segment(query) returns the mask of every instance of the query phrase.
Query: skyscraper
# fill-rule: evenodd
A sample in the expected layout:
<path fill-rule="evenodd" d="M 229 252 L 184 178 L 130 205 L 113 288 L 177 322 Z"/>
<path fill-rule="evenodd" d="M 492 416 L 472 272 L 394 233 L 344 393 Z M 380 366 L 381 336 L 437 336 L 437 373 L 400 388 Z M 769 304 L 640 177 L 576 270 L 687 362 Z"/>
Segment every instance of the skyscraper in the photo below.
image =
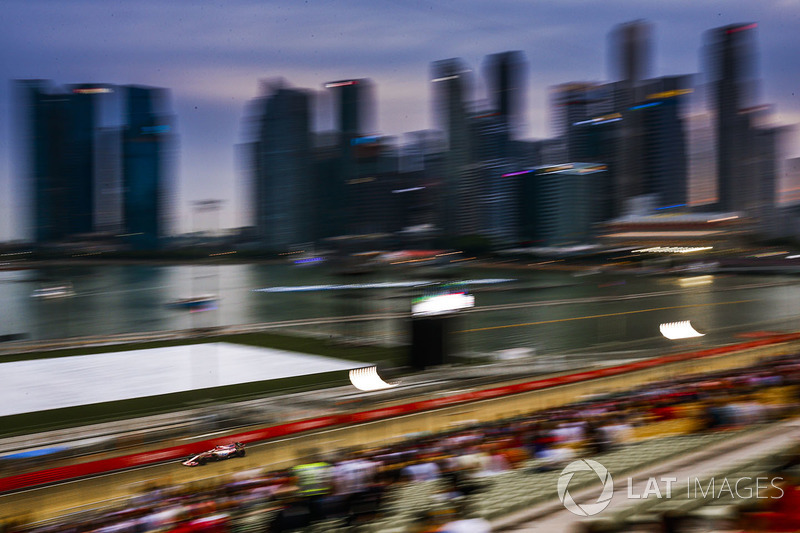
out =
<path fill-rule="evenodd" d="M 96 177 L 95 166 L 97 115 L 98 100 L 101 94 L 112 89 L 95 85 L 83 84 L 68 87 L 68 96 L 70 139 L 70 185 L 72 189 L 72 212 L 70 218 L 70 234 L 86 234 L 94 231 L 95 213 L 95 195 Z"/>
<path fill-rule="evenodd" d="M 527 172 L 518 173 L 518 193 L 522 237 L 541 246 L 559 246 L 588 242 L 592 239 L 596 224 L 601 221 L 597 199 L 606 167 L 602 164 L 578 163 L 567 163 L 559 165 L 540 167 Z"/>
<path fill-rule="evenodd" d="M 440 197 L 442 204 L 440 225 L 446 235 L 452 236 L 478 233 L 481 226 L 480 197 L 480 182 L 478 168 L 474 165 L 472 141 L 469 123 L 472 94 L 471 71 L 460 59 L 454 58 L 434 62 L 431 67 L 431 77 L 436 124 L 446 135 L 448 146 L 445 157 L 443 193 Z"/>
<path fill-rule="evenodd" d="M 313 183 L 313 174 L 311 135 L 311 94 L 307 90 L 291 88 L 280 79 L 263 84 L 265 95 L 256 101 L 256 140 L 253 144 L 253 197 L 255 204 L 256 230 L 260 239 L 266 246 L 276 249 L 295 244 L 312 241 L 313 227 L 311 223 L 311 191 Z"/>
<path fill-rule="evenodd" d="M 516 168 L 509 156 L 508 129 L 504 117 L 493 112 L 471 118 L 471 127 L 475 144 L 475 168 L 478 173 L 479 179 L 481 214 L 479 233 L 496 244 L 509 244 L 516 243 L 518 238 L 518 226 L 517 205 L 515 196 L 516 188 L 516 177 L 508 175 Z"/>
<path fill-rule="evenodd" d="M 615 81 L 619 80 L 627 82 L 630 88 L 638 87 L 641 82 L 650 75 L 651 65 L 651 38 L 652 28 L 650 24 L 642 20 L 636 20 L 617 25 L 609 35 L 610 57 L 610 78 Z"/>
<path fill-rule="evenodd" d="M 33 240 L 40 244 L 60 241 L 93 232 L 95 219 L 95 141 L 97 97 L 110 89 L 106 87 L 93 85 L 75 85 L 65 91 L 44 80 L 22 80 L 17 82 L 25 116 L 23 128 L 26 132 L 25 159 L 26 172 L 32 186 Z"/>
<path fill-rule="evenodd" d="M 345 135 L 354 137 L 364 135 L 368 133 L 374 133 L 373 119 L 374 115 L 374 89 L 372 81 L 368 79 L 351 79 L 325 83 L 325 88 L 334 95 L 334 106 L 336 117 L 334 128 Z"/>
<path fill-rule="evenodd" d="M 753 60 L 756 23 L 729 25 L 707 31 L 705 48 L 711 100 L 716 117 L 718 208 L 723 211 L 737 211 L 747 209 L 758 196 L 753 178 L 746 170 L 747 151 L 752 147 L 749 137 L 749 116 L 740 112 L 752 106 L 755 81 Z"/>
<path fill-rule="evenodd" d="M 693 91 L 691 87 L 691 76 L 669 76 L 644 81 L 642 85 L 644 96 L 643 102 L 631 108 L 629 113 L 641 126 L 642 131 L 641 176 L 641 189 L 643 194 L 655 196 L 658 208 L 677 207 L 685 207 L 688 202 L 688 163 L 685 127 L 683 118 L 685 101 Z"/>
<path fill-rule="evenodd" d="M 644 171 L 645 134 L 642 113 L 637 112 L 644 99 L 642 82 L 651 72 L 651 25 L 643 20 L 635 20 L 615 26 L 609 34 L 609 56 L 610 74 L 613 81 L 613 91 L 614 111 L 622 113 L 618 148 L 617 165 L 614 172 L 615 185 L 614 208 L 616 215 L 621 213 L 628 198 L 638 196 L 646 193 L 642 178 Z"/>
<path fill-rule="evenodd" d="M 126 125 L 123 134 L 123 204 L 125 233 L 133 248 L 150 249 L 158 247 L 161 239 L 168 232 L 166 228 L 171 175 L 170 142 L 173 138 L 173 118 L 167 113 L 168 93 L 167 89 L 136 86 L 127 86 L 123 88 L 125 95 Z"/>
<path fill-rule="evenodd" d="M 364 189 L 369 187 L 353 185 L 366 172 L 370 172 L 370 157 L 363 157 L 366 146 L 374 145 L 374 122 L 375 108 L 373 83 L 368 79 L 349 79 L 325 83 L 324 87 L 333 96 L 334 128 L 338 140 L 336 158 L 330 171 L 322 170 L 330 178 L 325 182 L 320 184 L 315 196 L 328 205 L 318 205 L 314 212 L 316 218 L 326 214 L 324 224 L 329 230 L 335 230 L 334 235 L 365 232 L 364 211 L 376 206 L 366 206 Z"/>
<path fill-rule="evenodd" d="M 96 154 L 97 184 L 95 189 L 96 207 L 96 214 L 95 227 L 97 232 L 116 234 L 123 233 L 123 225 L 124 217 L 122 203 L 123 196 L 122 173 L 122 142 L 123 128 L 118 126 L 114 127 L 100 128 L 97 132 L 97 145 Z"/>
<path fill-rule="evenodd" d="M 509 138 L 514 138 L 518 136 L 524 125 L 526 81 L 526 64 L 524 53 L 520 51 L 507 51 L 501 53 L 489 55 L 485 61 L 484 71 L 487 88 L 490 109 L 498 114 Z"/>
<path fill-rule="evenodd" d="M 613 109 L 613 100 L 612 85 L 589 82 L 571 82 L 555 86 L 550 88 L 551 119 L 553 128 L 560 139 L 561 145 L 561 152 L 556 159 L 547 162 L 557 163 L 565 161 L 598 161 L 594 157 L 597 147 L 592 139 L 587 134 L 587 124 L 605 120 L 600 117 L 608 116 Z M 614 127 L 620 129 L 619 123 Z"/>

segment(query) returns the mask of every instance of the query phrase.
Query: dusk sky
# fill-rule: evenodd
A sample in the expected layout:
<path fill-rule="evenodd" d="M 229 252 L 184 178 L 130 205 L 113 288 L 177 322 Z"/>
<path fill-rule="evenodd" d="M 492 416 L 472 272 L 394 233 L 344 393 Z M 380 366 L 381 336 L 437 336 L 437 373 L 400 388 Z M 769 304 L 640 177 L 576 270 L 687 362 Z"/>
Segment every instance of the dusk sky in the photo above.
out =
<path fill-rule="evenodd" d="M 34 78 L 49 79 L 59 85 L 78 83 L 140 84 L 170 88 L 179 137 L 178 188 L 175 202 L 179 209 L 178 231 L 190 230 L 190 202 L 206 199 L 222 199 L 221 227 L 245 225 L 243 175 L 234 147 L 244 140 L 243 127 L 247 102 L 258 95 L 260 80 L 281 76 L 294 86 L 320 90 L 326 81 L 367 76 L 376 84 L 378 132 L 393 135 L 432 127 L 428 65 L 439 58 L 460 57 L 479 73 L 486 55 L 508 50 L 523 50 L 528 62 L 526 133 L 531 139 L 548 137 L 547 88 L 567 81 L 608 81 L 607 35 L 615 24 L 641 18 L 653 23 L 653 76 L 702 72 L 701 51 L 705 30 L 731 23 L 757 22 L 758 72 L 761 79 L 759 103 L 776 104 L 776 124 L 800 124 L 800 61 L 797 57 L 800 23 L 800 0 L 674 0 L 669 2 L 633 0 L 460 0 L 438 1 L 390 0 L 355 1 L 287 0 L 174 1 L 154 0 L 3 0 L 0 15 L 0 88 L 4 121 L 0 132 L 0 239 L 19 238 L 28 229 L 16 214 L 19 200 L 19 139 L 14 137 L 14 105 L 10 80 Z M 800 155 L 796 134 L 787 142 L 787 157 Z"/>

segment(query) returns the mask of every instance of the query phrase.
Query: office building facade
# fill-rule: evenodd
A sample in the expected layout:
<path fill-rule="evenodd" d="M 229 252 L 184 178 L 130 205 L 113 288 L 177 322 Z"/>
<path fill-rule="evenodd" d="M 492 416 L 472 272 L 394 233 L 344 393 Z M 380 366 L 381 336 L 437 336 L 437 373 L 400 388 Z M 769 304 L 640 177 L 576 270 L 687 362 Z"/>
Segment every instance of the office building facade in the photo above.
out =
<path fill-rule="evenodd" d="M 551 165 L 537 168 L 517 175 L 519 190 L 519 203 L 522 239 L 536 246 L 562 246 L 586 243 L 594 238 L 597 224 L 603 220 L 597 200 L 598 192 L 603 186 L 603 181 L 607 178 L 605 165 L 593 163 L 567 163 L 559 165 Z"/>
<path fill-rule="evenodd" d="M 26 138 L 24 164 L 31 188 L 33 239 L 38 244 L 56 243 L 94 232 L 95 218 L 95 140 L 97 99 L 107 88 L 95 86 L 78 85 L 63 89 L 45 80 L 21 80 L 16 82 L 23 115 L 22 120 Z"/>
<path fill-rule="evenodd" d="M 751 207 L 753 199 L 757 197 L 757 185 L 746 169 L 746 155 L 751 146 L 750 131 L 750 117 L 740 112 L 753 106 L 753 94 L 755 87 L 755 77 L 753 69 L 756 23 L 729 25 L 707 31 L 705 49 L 712 108 L 714 112 L 717 148 L 717 183 L 718 209 L 724 211 L 744 211 Z"/>
<path fill-rule="evenodd" d="M 256 231 L 262 244 L 269 248 L 276 249 L 313 240 L 312 207 L 313 168 L 311 126 L 311 94 L 308 90 L 289 88 L 282 80 L 265 84 L 266 95 L 260 98 L 256 104 L 257 139 L 251 145 L 252 150 L 253 192 Z"/>
<path fill-rule="evenodd" d="M 151 249 L 158 248 L 169 231 L 168 220 L 171 204 L 170 192 L 172 188 L 172 151 L 174 119 L 168 112 L 169 91 L 165 89 L 139 86 L 124 86 L 123 90 L 125 95 L 126 125 L 123 132 L 123 202 L 125 238 L 134 249 Z"/>

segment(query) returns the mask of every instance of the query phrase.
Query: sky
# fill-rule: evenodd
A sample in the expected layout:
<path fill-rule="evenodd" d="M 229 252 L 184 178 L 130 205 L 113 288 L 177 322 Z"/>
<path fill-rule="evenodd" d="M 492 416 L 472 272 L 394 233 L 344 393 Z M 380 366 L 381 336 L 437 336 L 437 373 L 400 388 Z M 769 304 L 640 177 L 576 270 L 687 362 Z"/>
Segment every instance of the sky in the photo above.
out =
<path fill-rule="evenodd" d="M 376 88 L 378 133 L 393 135 L 432 127 L 429 79 L 430 62 L 458 56 L 480 73 L 485 55 L 510 50 L 522 50 L 528 61 L 526 138 L 548 138 L 547 89 L 567 81 L 608 81 L 607 35 L 616 24 L 640 18 L 653 24 L 653 76 L 702 72 L 703 32 L 730 23 L 757 22 L 758 72 L 761 79 L 759 103 L 775 104 L 777 124 L 800 124 L 800 66 L 796 51 L 800 42 L 800 0 L 673 0 L 669 2 L 634 0 L 254 0 L 201 1 L 181 0 L 3 0 L 0 15 L 0 105 L 3 110 L 0 131 L 0 240 L 23 237 L 31 228 L 19 214 L 21 173 L 16 103 L 12 97 L 12 79 L 49 79 L 59 85 L 75 83 L 138 84 L 169 88 L 179 139 L 175 221 L 180 232 L 192 229 L 191 204 L 202 199 L 223 200 L 217 223 L 221 228 L 248 225 L 244 174 L 235 147 L 244 140 L 247 103 L 258 95 L 262 80 L 281 77 L 293 86 L 321 90 L 324 82 L 349 78 L 372 78 Z M 800 155 L 797 134 L 786 139 L 787 157 Z"/>

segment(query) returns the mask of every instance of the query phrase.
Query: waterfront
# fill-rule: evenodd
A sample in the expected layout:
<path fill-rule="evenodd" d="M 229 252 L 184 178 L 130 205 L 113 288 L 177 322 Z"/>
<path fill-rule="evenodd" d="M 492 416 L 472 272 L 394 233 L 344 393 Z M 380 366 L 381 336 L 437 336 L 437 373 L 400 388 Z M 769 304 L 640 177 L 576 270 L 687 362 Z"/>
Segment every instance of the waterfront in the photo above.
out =
<path fill-rule="evenodd" d="M 498 268 L 467 268 L 457 271 L 383 270 L 359 276 L 339 276 L 324 265 L 297 267 L 287 264 L 203 265 L 156 266 L 128 265 L 58 267 L 0 272 L 0 298 L 4 302 L 0 324 L 0 335 L 23 334 L 32 341 L 76 337 L 164 331 L 303 320 L 310 323 L 283 329 L 321 336 L 353 338 L 388 343 L 406 341 L 411 296 L 422 290 L 422 284 L 443 277 L 473 281 L 476 309 L 463 313 L 457 327 L 459 352 L 483 354 L 510 348 L 534 348 L 540 353 L 616 349 L 623 350 L 670 346 L 659 334 L 659 323 L 686 320 L 707 336 L 681 342 L 686 346 L 733 342 L 735 335 L 758 330 L 796 330 L 800 289 L 794 276 L 719 275 L 645 276 L 619 273 L 576 276 L 572 273 Z M 202 312 L 169 309 L 166 304 L 175 299 L 211 292 L 220 296 L 215 309 Z M 48 300 L 30 298 L 34 289 L 69 282 L 76 292 L 74 297 Z M 258 291 L 278 287 L 321 286 L 333 286 L 298 292 Z M 413 287 L 358 288 L 354 286 L 387 282 L 408 284 Z M 370 314 L 373 319 L 347 322 L 314 319 L 356 317 Z M 488 279 L 511 279 L 506 283 L 484 283 Z"/>

